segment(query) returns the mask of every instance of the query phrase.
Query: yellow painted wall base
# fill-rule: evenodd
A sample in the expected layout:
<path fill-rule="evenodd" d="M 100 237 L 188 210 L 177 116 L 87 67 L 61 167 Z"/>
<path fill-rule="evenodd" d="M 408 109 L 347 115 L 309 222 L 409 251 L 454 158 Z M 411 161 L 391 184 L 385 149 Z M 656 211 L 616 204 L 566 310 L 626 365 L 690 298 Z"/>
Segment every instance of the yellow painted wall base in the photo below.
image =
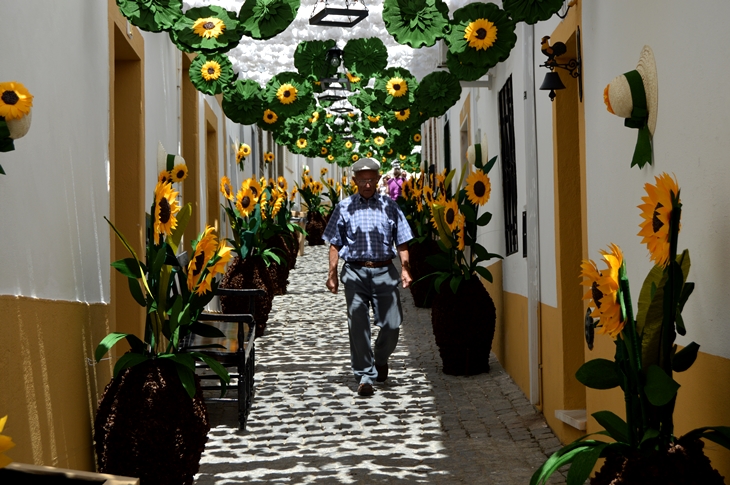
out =
<path fill-rule="evenodd" d="M 24 297 L 0 296 L 0 314 L 3 320 L 0 329 L 0 416 L 9 415 L 4 434 L 11 436 L 16 446 L 6 453 L 13 461 L 91 471 L 95 470 L 92 442 L 92 426 L 99 395 L 111 378 L 111 360 L 93 366 L 93 352 L 97 344 L 108 332 L 108 305 L 61 301 L 50 301 Z"/>

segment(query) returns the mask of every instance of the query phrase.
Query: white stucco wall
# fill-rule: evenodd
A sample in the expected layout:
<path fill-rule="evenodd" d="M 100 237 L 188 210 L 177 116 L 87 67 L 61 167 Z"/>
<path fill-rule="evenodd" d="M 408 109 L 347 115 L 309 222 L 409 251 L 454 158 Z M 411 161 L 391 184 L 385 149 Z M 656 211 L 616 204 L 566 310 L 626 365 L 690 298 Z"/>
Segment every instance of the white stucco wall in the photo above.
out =
<path fill-rule="evenodd" d="M 730 14 L 730 1 L 708 0 L 700 4 L 675 0 L 660 2 L 616 1 L 609 2 L 585 2 L 583 8 L 585 71 L 585 95 L 589 248 L 591 256 L 598 258 L 598 250 L 613 241 L 623 249 L 636 301 L 642 281 L 652 265 L 637 234 L 641 220 L 639 210 L 644 184 L 662 172 L 675 173 L 681 190 L 683 209 L 679 248 L 689 248 L 693 259 L 690 278 L 697 286 L 683 313 L 688 332 L 687 337 L 678 339 L 679 344 L 697 341 L 704 352 L 730 358 L 730 335 L 727 331 L 727 277 L 730 267 L 726 244 L 730 237 L 730 192 L 727 187 L 730 180 L 730 138 L 727 133 L 730 120 L 730 99 L 727 88 L 730 65 L 723 51 L 730 42 L 726 21 Z M 640 170 L 630 164 L 637 135 L 636 130 L 623 127 L 623 120 L 608 113 L 603 103 L 603 88 L 615 76 L 635 68 L 642 46 L 651 45 L 656 57 L 659 87 L 658 121 L 654 141 L 655 166 Z"/>
<path fill-rule="evenodd" d="M 16 151 L 0 154 L 0 162 L 7 173 L 0 180 L 0 294 L 29 296 L 48 299 L 93 302 L 109 301 L 109 229 L 102 217 L 109 214 L 108 131 L 109 64 L 106 2 L 36 0 L 32 2 L 0 2 L 0 42 L 4 47 L 0 52 L 0 81 L 19 81 L 34 95 L 33 122 L 28 136 L 16 141 Z"/>

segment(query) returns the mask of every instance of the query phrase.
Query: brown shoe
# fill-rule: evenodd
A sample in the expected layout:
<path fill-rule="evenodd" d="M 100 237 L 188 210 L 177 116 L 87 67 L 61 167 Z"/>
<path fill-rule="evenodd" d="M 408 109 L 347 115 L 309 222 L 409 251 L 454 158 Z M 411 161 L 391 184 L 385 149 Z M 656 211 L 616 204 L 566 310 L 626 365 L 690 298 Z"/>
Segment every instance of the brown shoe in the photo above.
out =
<path fill-rule="evenodd" d="M 359 385 L 357 392 L 359 396 L 370 396 L 374 393 L 372 385 L 368 383 L 363 383 Z"/>
<path fill-rule="evenodd" d="M 378 366 L 378 365 L 375 366 L 378 374 L 376 380 L 378 382 L 385 382 L 388 377 L 388 365 L 387 363 L 382 366 Z"/>

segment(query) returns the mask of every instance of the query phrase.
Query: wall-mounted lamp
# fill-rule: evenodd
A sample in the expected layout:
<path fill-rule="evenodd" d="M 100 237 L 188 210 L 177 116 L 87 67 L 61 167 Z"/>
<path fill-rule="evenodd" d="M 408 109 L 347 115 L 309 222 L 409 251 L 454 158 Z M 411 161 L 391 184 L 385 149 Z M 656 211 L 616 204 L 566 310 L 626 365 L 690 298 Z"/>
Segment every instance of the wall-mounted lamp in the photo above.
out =
<path fill-rule="evenodd" d="M 555 91 L 566 88 L 560 78 L 559 73 L 555 71 L 555 67 L 567 70 L 571 77 L 578 79 L 579 94 L 579 98 L 582 102 L 581 50 L 580 49 L 580 26 L 576 31 L 576 58 L 564 63 L 557 62 L 556 58 L 564 55 L 567 51 L 566 45 L 562 42 L 556 42 L 550 45 L 548 36 L 543 37 L 541 43 L 541 52 L 549 58 L 544 63 L 539 66 L 548 68 L 550 72 L 546 73 L 544 80 L 539 89 L 550 91 L 549 96 L 553 102 L 556 96 Z"/>

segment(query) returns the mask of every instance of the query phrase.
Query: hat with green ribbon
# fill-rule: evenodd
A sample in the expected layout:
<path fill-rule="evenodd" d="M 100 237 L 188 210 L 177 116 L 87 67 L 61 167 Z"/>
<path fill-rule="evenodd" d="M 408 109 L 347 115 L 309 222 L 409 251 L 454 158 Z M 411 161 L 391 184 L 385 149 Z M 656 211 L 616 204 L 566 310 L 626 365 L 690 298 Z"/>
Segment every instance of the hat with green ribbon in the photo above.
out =
<path fill-rule="evenodd" d="M 641 169 L 646 163 L 652 164 L 652 139 L 656 128 L 658 99 L 658 89 L 656 65 L 652 49 L 648 46 L 644 46 L 636 69 L 618 76 L 607 85 L 604 91 L 604 101 L 609 112 L 626 119 L 624 123 L 627 127 L 639 129 L 638 137 L 632 161 L 631 166 L 638 165 Z"/>

